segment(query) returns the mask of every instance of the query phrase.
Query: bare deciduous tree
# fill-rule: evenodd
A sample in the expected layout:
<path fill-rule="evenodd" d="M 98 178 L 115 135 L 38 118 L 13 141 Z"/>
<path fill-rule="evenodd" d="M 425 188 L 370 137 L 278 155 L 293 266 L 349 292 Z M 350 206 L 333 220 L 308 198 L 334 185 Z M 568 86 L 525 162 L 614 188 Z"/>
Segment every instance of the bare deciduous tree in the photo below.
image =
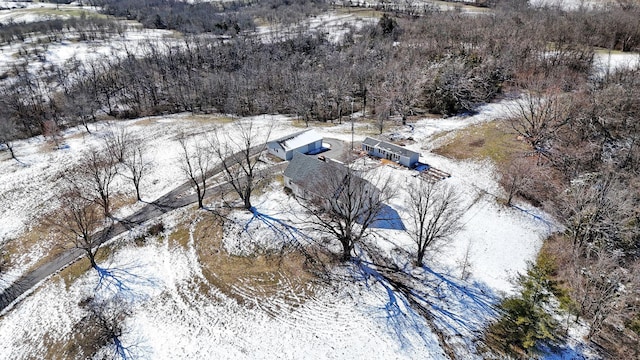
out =
<path fill-rule="evenodd" d="M 87 194 L 82 194 L 82 189 L 77 187 L 72 184 L 70 188 L 61 198 L 62 205 L 59 214 L 62 219 L 52 219 L 52 225 L 61 230 L 66 240 L 70 241 L 74 247 L 84 251 L 93 268 L 99 270 L 95 258 L 101 243 L 96 234 L 105 224 L 106 219 L 102 208 L 94 201 L 87 199 Z"/>
<path fill-rule="evenodd" d="M 425 253 L 429 249 L 440 245 L 461 229 L 460 219 L 463 213 L 459 197 L 451 187 L 441 182 L 424 181 L 420 179 L 409 187 L 410 196 L 407 204 L 411 214 L 413 225 L 408 231 L 417 246 L 416 266 L 422 266 Z"/>
<path fill-rule="evenodd" d="M 7 117 L 3 116 L 3 114 L 0 114 L 0 146 L 4 146 L 14 160 L 19 161 L 16 155 L 14 150 L 13 141 L 16 137 L 15 124 Z"/>
<path fill-rule="evenodd" d="M 135 142 L 131 135 L 124 126 L 110 125 L 104 138 L 104 144 L 106 149 L 113 159 L 122 164 L 126 159 L 128 150 Z"/>
<path fill-rule="evenodd" d="M 637 246 L 634 240 L 638 233 L 637 227 L 633 226 L 635 209 L 632 200 L 628 196 L 628 190 L 620 183 L 615 174 L 606 174 L 599 176 L 586 176 L 580 179 L 576 179 L 573 183 L 562 195 L 557 205 L 558 216 L 564 223 L 575 254 L 580 256 L 586 245 L 595 245 L 610 251 L 619 250 L 634 250 Z"/>
<path fill-rule="evenodd" d="M 79 350 L 86 356 L 96 355 L 96 352 L 105 358 L 120 359 L 125 360 L 135 358 L 135 353 L 136 345 L 127 346 L 122 342 L 122 338 L 125 333 L 124 322 L 128 316 L 132 315 L 130 305 L 118 298 L 111 300 L 101 300 L 94 297 L 90 297 L 82 301 L 80 305 L 86 308 L 88 313 L 76 326 L 76 330 L 83 334 L 86 342 L 80 345 Z"/>
<path fill-rule="evenodd" d="M 339 164 L 328 163 L 320 172 L 322 183 L 307 199 L 300 202 L 310 216 L 309 220 L 317 230 L 327 234 L 338 240 L 342 247 L 341 260 L 346 261 L 351 259 L 352 253 L 356 244 L 362 241 L 370 232 L 375 222 L 380 219 L 381 213 L 385 205 L 395 194 L 394 187 L 389 178 L 383 178 L 378 175 L 359 173 L 353 169 Z"/>
<path fill-rule="evenodd" d="M 86 161 L 80 169 L 79 177 L 70 180 L 78 187 L 85 187 L 88 191 L 88 198 L 98 203 L 103 209 L 105 217 L 110 217 L 111 213 L 111 198 L 112 184 L 118 172 L 116 164 L 111 156 L 103 149 L 93 148 L 85 153 Z"/>
<path fill-rule="evenodd" d="M 531 176 L 532 166 L 526 158 L 515 158 L 509 165 L 506 171 L 500 179 L 507 193 L 506 205 L 511 207 L 512 203 L 513 197 L 517 195 L 527 187 L 530 186 L 533 180 Z"/>
<path fill-rule="evenodd" d="M 603 249 L 592 248 L 587 250 L 588 256 L 580 260 L 575 269 L 576 273 L 572 280 L 572 287 L 578 307 L 578 316 L 582 315 L 590 320 L 590 329 L 587 337 L 590 339 L 601 330 L 605 321 L 624 301 L 624 288 L 629 278 L 630 273 L 618 265 L 621 258 L 619 253 L 611 253 Z"/>
<path fill-rule="evenodd" d="M 54 144 L 56 149 L 59 149 L 61 145 L 61 134 L 60 129 L 56 121 L 52 120 L 47 120 L 42 123 L 43 132 L 43 136 L 50 139 Z"/>
<path fill-rule="evenodd" d="M 266 143 L 270 137 L 271 127 L 263 130 L 255 127 L 252 121 L 237 121 L 232 125 L 233 131 L 224 131 L 217 128 L 209 142 L 212 150 L 220 162 L 227 181 L 231 184 L 235 192 L 243 202 L 244 209 L 252 209 L 251 195 L 262 179 L 258 170 L 258 166 L 260 162 L 260 155 L 266 148 Z"/>
<path fill-rule="evenodd" d="M 141 202 L 140 187 L 142 179 L 151 168 L 151 163 L 145 159 L 145 148 L 143 144 L 137 144 L 131 148 L 123 163 L 129 171 L 129 175 L 127 177 L 132 180 L 135 188 L 137 200 Z"/>
<path fill-rule="evenodd" d="M 211 151 L 208 147 L 207 143 L 201 139 L 196 139 L 194 144 L 188 146 L 185 134 L 181 134 L 178 139 L 182 150 L 182 159 L 183 161 L 181 165 L 183 173 L 186 175 L 197 194 L 199 208 L 204 208 L 203 201 L 206 193 L 207 181 L 212 164 L 211 157 Z"/>
<path fill-rule="evenodd" d="M 569 118 L 570 105 L 558 90 L 541 90 L 532 84 L 533 87 L 514 103 L 509 110 L 509 122 L 514 131 L 525 139 L 530 146 L 537 152 L 545 153 L 549 150 L 550 142 L 554 139 L 556 131 L 566 124 Z"/>

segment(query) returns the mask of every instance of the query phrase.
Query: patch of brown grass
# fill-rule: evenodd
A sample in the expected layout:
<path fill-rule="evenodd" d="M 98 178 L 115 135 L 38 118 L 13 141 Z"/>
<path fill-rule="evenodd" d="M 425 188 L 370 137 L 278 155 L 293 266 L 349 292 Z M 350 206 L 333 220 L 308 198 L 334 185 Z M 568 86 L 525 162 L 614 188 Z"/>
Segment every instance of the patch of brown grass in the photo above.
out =
<path fill-rule="evenodd" d="M 505 121 L 499 120 L 476 125 L 457 131 L 454 137 L 446 144 L 434 150 L 433 152 L 447 157 L 461 160 L 472 159 L 489 159 L 498 165 L 503 165 L 510 162 L 513 158 L 527 152 L 529 148 L 526 143 L 518 140 L 516 136 Z"/>
<path fill-rule="evenodd" d="M 85 273 L 92 270 L 90 262 L 86 256 L 84 256 L 79 259 L 57 273 L 53 278 L 61 279 L 65 284 L 66 289 L 69 290 L 70 286 Z M 96 261 L 99 265 L 104 262 L 115 252 L 116 248 L 109 246 L 103 246 L 98 251 L 96 255 Z"/>
<path fill-rule="evenodd" d="M 237 256 L 229 254 L 224 248 L 222 243 L 223 231 L 223 223 L 213 215 L 203 214 L 193 232 L 195 249 L 205 277 L 209 283 L 242 304 L 249 304 L 257 300 L 261 302 L 269 299 L 280 298 L 286 302 L 293 302 L 298 304 L 312 294 L 315 276 L 308 267 L 304 255 L 297 251 L 288 250 L 278 254 L 259 254 L 251 256 Z"/>
<path fill-rule="evenodd" d="M 230 123 L 235 121 L 234 118 L 217 114 L 190 114 L 183 119 L 203 124 L 217 123 L 215 124 L 225 124 Z"/>
<path fill-rule="evenodd" d="M 291 122 L 291 126 L 298 128 L 319 127 L 333 127 L 337 125 L 339 124 L 337 122 L 327 121 L 309 121 L 309 125 L 308 127 L 306 122 L 302 119 L 297 118 L 299 119 L 293 119 Z"/>
<path fill-rule="evenodd" d="M 59 211 L 55 210 L 45 216 L 34 224 L 34 226 L 6 244 L 4 248 L 8 261 L 6 267 L 12 267 L 15 258 L 22 254 L 26 254 L 34 252 L 40 247 L 45 255 L 36 261 L 27 271 L 32 271 L 52 260 L 68 249 L 73 247 L 72 243 L 64 238 L 60 230 L 55 226 L 63 221 Z M 112 208 L 114 211 L 119 208 L 130 205 L 136 202 L 136 198 L 126 195 L 117 195 L 112 198 Z"/>
<path fill-rule="evenodd" d="M 383 12 L 371 9 L 366 8 L 354 7 L 350 7 L 346 6 L 344 7 L 339 7 L 337 10 L 338 14 L 352 14 L 355 16 L 363 18 L 372 18 L 377 19 L 382 17 Z"/>

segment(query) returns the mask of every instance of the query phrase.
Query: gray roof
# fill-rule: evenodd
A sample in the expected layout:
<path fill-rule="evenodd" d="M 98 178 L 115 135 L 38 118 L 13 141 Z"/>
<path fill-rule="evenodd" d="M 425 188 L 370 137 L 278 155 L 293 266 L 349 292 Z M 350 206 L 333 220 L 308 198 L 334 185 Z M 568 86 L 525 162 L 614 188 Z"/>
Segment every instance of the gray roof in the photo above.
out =
<path fill-rule="evenodd" d="M 419 153 L 410 150 L 404 147 L 383 141 L 368 137 L 361 143 L 364 145 L 368 145 L 372 147 L 377 148 L 383 149 L 389 152 L 404 156 L 409 158 L 415 155 L 419 155 Z"/>
<path fill-rule="evenodd" d="M 293 182 L 309 191 L 317 193 L 319 189 L 326 188 L 329 177 L 341 173 L 347 174 L 346 168 L 342 165 L 329 159 L 325 161 L 320 160 L 315 156 L 311 156 L 298 153 L 294 153 L 293 157 L 289 163 L 284 173 L 284 176 L 290 178 Z"/>
<path fill-rule="evenodd" d="M 330 198 L 337 199 L 352 195 L 348 189 L 346 194 L 344 190 L 355 186 L 361 189 L 375 189 L 375 186 L 355 173 L 349 173 L 349 169 L 341 163 L 328 159 L 325 161 L 319 159 L 315 156 L 310 156 L 295 152 L 293 157 L 284 173 L 285 177 L 290 178 L 292 182 L 296 184 L 303 189 L 309 194 L 313 194 L 322 198 Z"/>

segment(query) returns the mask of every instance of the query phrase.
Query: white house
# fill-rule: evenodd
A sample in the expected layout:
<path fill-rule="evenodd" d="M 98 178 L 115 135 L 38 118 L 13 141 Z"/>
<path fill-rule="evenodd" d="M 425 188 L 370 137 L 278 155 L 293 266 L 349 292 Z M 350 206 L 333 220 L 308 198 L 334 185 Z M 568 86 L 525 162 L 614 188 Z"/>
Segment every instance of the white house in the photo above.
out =
<path fill-rule="evenodd" d="M 362 149 L 372 156 L 393 161 L 408 167 L 412 168 L 418 163 L 420 154 L 400 146 L 368 137 L 362 142 Z"/>
<path fill-rule="evenodd" d="M 292 159 L 294 152 L 298 152 L 306 154 L 322 148 L 323 137 L 314 130 L 312 129 L 309 129 L 296 133 L 274 140 L 268 142 L 267 145 L 268 152 L 284 160 L 288 161 Z"/>

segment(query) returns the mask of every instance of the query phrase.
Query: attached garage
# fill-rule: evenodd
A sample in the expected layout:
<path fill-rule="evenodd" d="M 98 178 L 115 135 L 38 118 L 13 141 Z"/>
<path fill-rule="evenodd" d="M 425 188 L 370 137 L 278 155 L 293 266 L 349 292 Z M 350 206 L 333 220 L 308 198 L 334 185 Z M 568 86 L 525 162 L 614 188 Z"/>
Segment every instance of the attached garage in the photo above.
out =
<path fill-rule="evenodd" d="M 286 136 L 279 139 L 268 142 L 267 145 L 268 152 L 284 160 L 288 161 L 292 159 L 294 153 L 298 152 L 303 154 L 307 154 L 321 149 L 322 145 L 323 137 L 314 130 L 312 128 L 307 130 L 303 131 Z"/>

